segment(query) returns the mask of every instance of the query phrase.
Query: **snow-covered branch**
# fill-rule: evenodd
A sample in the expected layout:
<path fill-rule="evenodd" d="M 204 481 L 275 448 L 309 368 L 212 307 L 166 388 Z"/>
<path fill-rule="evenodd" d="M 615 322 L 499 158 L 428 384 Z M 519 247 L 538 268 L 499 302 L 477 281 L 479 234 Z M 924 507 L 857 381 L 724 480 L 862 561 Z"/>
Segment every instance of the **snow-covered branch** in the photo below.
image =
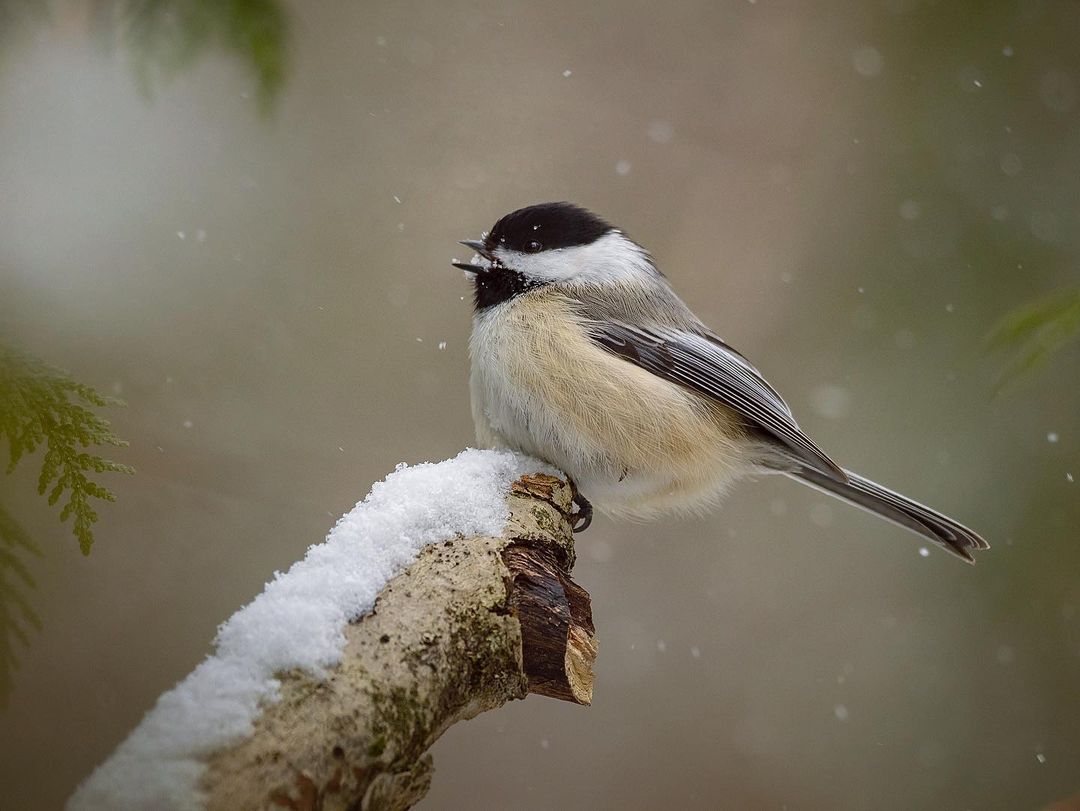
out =
<path fill-rule="evenodd" d="M 532 692 L 588 704 L 591 698 L 595 646 L 588 595 L 568 579 L 575 555 L 569 522 L 572 492 L 568 484 L 538 461 L 506 452 L 467 451 L 448 462 L 399 468 L 338 522 L 324 543 L 311 547 L 304 559 L 268 584 L 263 593 L 221 627 L 215 653 L 157 703 L 127 740 L 79 787 L 68 809 L 405 809 L 421 799 L 430 781 L 432 765 L 426 750 L 452 724 Z"/>

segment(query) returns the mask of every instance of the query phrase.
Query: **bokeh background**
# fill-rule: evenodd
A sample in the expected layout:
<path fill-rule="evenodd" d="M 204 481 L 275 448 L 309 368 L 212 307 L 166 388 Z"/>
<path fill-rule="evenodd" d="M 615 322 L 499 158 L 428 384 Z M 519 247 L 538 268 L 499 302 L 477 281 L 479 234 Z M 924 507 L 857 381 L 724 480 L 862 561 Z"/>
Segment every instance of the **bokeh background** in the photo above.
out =
<path fill-rule="evenodd" d="M 445 459 L 473 441 L 467 391 L 468 284 L 448 261 L 503 212 L 537 201 L 571 199 L 604 214 L 649 248 L 681 294 L 787 396 L 805 428 L 843 463 L 971 523 L 994 545 L 971 569 L 891 526 L 783 479 L 742 484 L 716 515 L 639 526 L 600 519 L 580 540 L 576 579 L 591 592 L 600 641 L 595 706 L 586 710 L 535 696 L 451 729 L 435 747 L 436 779 L 423 808 L 1036 809 L 1080 791 L 1080 360 L 1075 342 L 999 387 L 1011 350 L 987 351 L 986 336 L 1011 309 L 1080 284 L 1080 6 L 1070 0 L 926 0 L 478 2 L 12 2 L 0 5 L 0 336 L 129 403 L 107 414 L 131 446 L 112 455 L 139 472 L 109 479 L 119 502 L 102 507 L 95 549 L 87 559 L 34 488 L 34 462 L 1 479 L 5 505 L 48 554 L 32 565 L 43 631 L 32 635 L 0 724 L 0 806 L 51 810 L 117 744 L 154 700 L 203 658 L 217 625 L 295 559 L 397 463 Z"/>

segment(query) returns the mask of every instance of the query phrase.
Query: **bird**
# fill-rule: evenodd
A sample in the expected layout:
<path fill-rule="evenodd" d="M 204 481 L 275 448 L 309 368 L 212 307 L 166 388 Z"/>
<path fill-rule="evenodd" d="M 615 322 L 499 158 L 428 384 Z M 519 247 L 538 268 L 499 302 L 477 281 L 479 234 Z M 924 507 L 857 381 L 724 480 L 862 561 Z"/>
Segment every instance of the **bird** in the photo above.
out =
<path fill-rule="evenodd" d="M 469 262 L 451 261 L 472 278 L 474 307 L 469 345 L 471 410 L 479 445 L 509 449 L 542 459 L 567 474 L 574 488 L 573 529 L 579 533 L 591 523 L 594 508 L 615 518 L 654 519 L 670 514 L 706 512 L 716 505 L 736 480 L 758 474 L 783 474 L 906 528 L 968 563 L 975 562 L 971 552 L 990 548 L 981 535 L 941 513 L 840 466 L 799 427 L 786 401 L 749 361 L 702 322 L 679 297 L 648 251 L 623 232 L 587 209 L 564 201 L 525 206 L 502 217 L 481 238 L 460 241 L 475 252 Z"/>

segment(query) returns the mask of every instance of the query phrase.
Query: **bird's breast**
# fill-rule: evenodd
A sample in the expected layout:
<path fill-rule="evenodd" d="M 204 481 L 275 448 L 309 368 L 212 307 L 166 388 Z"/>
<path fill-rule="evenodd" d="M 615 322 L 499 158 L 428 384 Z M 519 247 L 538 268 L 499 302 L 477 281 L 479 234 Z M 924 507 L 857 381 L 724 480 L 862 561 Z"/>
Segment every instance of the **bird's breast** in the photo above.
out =
<path fill-rule="evenodd" d="M 725 468 L 740 465 L 743 455 L 740 430 L 724 411 L 681 387 L 661 379 L 613 355 L 591 339 L 573 301 L 546 288 L 538 288 L 475 314 L 471 345 L 473 413 L 480 444 L 505 445 L 542 458 L 570 474 L 586 494 L 601 508 L 619 492 L 667 490 L 686 482 L 715 478 Z M 645 492 L 634 492 L 633 498 L 645 498 Z"/>

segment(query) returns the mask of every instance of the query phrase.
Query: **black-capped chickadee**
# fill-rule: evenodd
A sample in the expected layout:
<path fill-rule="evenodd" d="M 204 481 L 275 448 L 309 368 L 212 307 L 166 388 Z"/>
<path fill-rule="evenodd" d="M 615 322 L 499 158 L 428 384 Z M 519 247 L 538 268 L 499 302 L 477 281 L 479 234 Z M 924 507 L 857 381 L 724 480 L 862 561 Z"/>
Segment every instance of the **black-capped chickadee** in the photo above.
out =
<path fill-rule="evenodd" d="M 475 311 L 470 343 L 472 412 L 480 445 L 511 448 L 547 461 L 568 474 L 581 494 L 578 530 L 589 524 L 591 505 L 615 516 L 650 518 L 669 511 L 700 511 L 713 505 L 736 477 L 757 473 L 782 473 L 864 508 L 933 541 L 965 561 L 974 562 L 970 551 L 989 548 L 978 534 L 938 512 L 840 467 L 800 429 L 782 397 L 743 356 L 707 328 L 674 292 L 645 249 L 594 214 L 570 203 L 550 203 L 522 208 L 501 218 L 483 239 L 462 241 L 478 255 L 453 265 L 474 275 Z"/>

